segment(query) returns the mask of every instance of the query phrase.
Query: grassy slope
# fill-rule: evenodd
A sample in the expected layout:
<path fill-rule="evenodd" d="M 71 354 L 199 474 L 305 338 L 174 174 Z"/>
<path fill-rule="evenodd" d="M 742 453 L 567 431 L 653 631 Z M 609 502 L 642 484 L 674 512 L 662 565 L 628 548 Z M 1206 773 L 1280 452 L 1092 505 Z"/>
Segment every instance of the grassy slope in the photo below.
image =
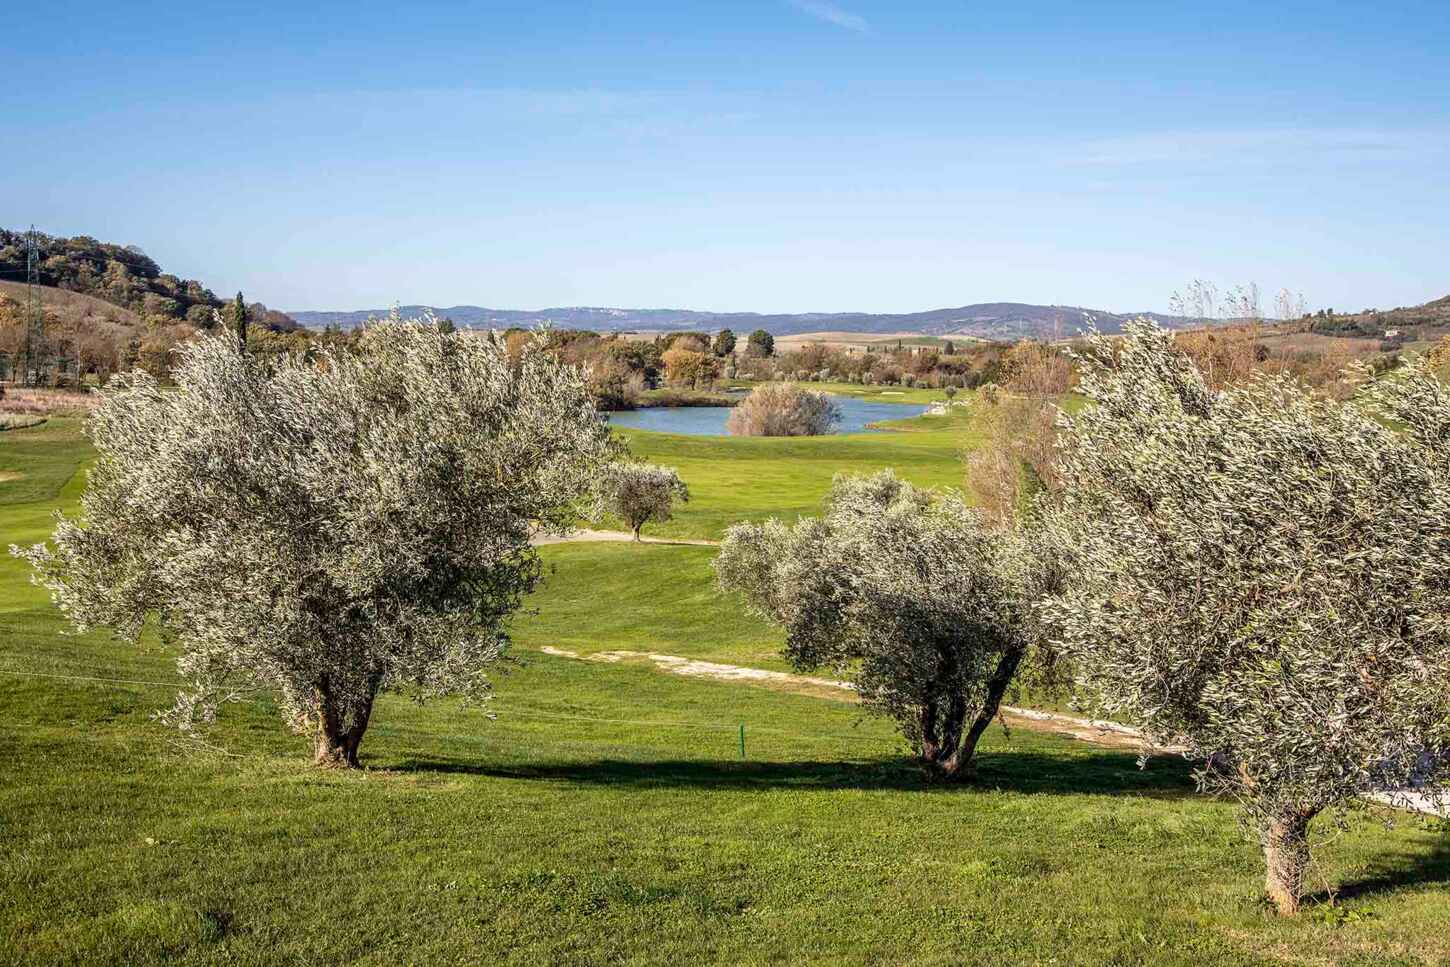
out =
<path fill-rule="evenodd" d="M 109 319 L 128 326 L 141 327 L 145 321 L 133 311 L 87 294 L 46 286 L 39 286 L 36 291 L 42 304 L 62 317 L 73 319 Z M 29 290 L 27 284 L 0 279 L 0 295 L 24 304 L 28 301 Z"/>
<path fill-rule="evenodd" d="M 364 749 L 369 770 L 359 775 L 318 774 L 304 764 L 302 741 L 283 731 L 265 698 L 228 710 L 212 739 L 231 754 L 182 754 L 148 712 L 168 702 L 169 687 L 32 677 L 35 673 L 171 681 L 171 663 L 157 648 L 129 649 L 99 635 L 61 639 L 55 614 L 16 561 L 0 560 L 0 829 L 0 962 L 215 962 L 870 961 L 1234 964 L 1280 959 L 1374 964 L 1450 958 L 1445 884 L 1450 866 L 1443 839 L 1414 829 L 1355 828 L 1326 853 L 1325 877 L 1350 895 L 1340 909 L 1282 924 L 1258 903 L 1259 864 L 1226 806 L 1194 796 L 1183 764 L 1159 759 L 1140 773 L 1129 756 L 1025 731 L 989 736 L 980 784 L 961 789 L 924 788 L 890 729 L 843 703 L 677 678 L 632 665 L 602 666 L 521 651 L 528 662 L 500 679 L 499 718 L 492 723 L 449 702 L 422 707 L 385 698 Z M 719 605 L 702 597 L 707 548 L 591 546 L 549 548 L 559 573 L 537 601 L 549 613 L 519 623 L 521 645 L 561 642 L 608 647 L 643 641 L 674 653 L 745 657 L 772 644 L 761 629 L 721 623 Z M 59 423 L 0 436 L 0 467 L 25 466 L 29 477 L 0 484 L 0 531 L 7 543 L 43 537 L 51 506 L 73 506 L 84 452 Z M 648 568 L 655 580 L 628 594 L 619 575 Z M 748 760 L 738 760 L 736 727 L 747 723 Z"/>
<path fill-rule="evenodd" d="M 714 593 L 709 563 L 716 550 L 710 547 L 619 543 L 558 544 L 542 549 L 549 572 L 545 586 L 529 603 L 537 612 L 516 621 L 516 640 L 525 647 L 553 646 L 582 651 L 638 650 L 787 671 L 788 667 L 779 655 L 783 642 L 781 633 L 743 614 L 733 603 Z"/>

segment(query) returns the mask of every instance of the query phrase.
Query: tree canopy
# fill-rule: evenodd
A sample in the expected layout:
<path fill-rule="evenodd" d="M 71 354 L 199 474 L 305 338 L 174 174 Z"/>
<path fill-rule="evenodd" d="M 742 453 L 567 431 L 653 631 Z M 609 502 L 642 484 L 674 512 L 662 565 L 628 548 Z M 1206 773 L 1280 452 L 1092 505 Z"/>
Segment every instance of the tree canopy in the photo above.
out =
<path fill-rule="evenodd" d="M 766 329 L 757 329 L 750 333 L 747 342 L 747 352 L 751 355 L 761 357 L 771 357 L 774 353 L 774 338 Z"/>
<path fill-rule="evenodd" d="M 620 462 L 607 467 L 599 474 L 598 493 L 603 510 L 620 518 L 631 528 L 635 541 L 639 540 L 642 527 L 650 521 L 663 522 L 670 520 L 675 503 L 689 501 L 689 491 L 674 468 L 644 463 Z"/>
<path fill-rule="evenodd" d="M 268 362 L 243 353 L 233 335 L 204 336 L 180 348 L 173 392 L 142 372 L 117 377 L 105 390 L 88 428 L 99 454 L 75 519 L 59 519 L 52 543 L 23 552 L 78 627 L 107 626 L 134 640 L 152 617 L 179 650 L 178 667 L 189 686 L 168 715 L 183 728 L 214 717 L 220 704 L 256 688 L 275 688 L 290 725 L 313 735 L 318 763 L 357 765 L 357 749 L 379 690 L 398 689 L 419 698 L 454 692 L 485 701 L 490 689 L 486 671 L 508 645 L 503 623 L 540 577 L 530 532 L 569 528 L 599 466 L 618 454 L 578 372 L 531 346 L 513 359 L 492 340 L 441 332 L 431 324 L 386 322 L 369 327 L 351 353 L 324 348 L 313 361 L 292 355 Z"/>
<path fill-rule="evenodd" d="M 1080 389 L 1093 403 L 1078 416 L 1065 417 L 1059 494 L 1044 531 L 1069 581 L 1045 602 L 1046 619 L 1076 671 L 1078 688 L 1107 713 L 1140 724 L 1159 743 L 1182 745 L 1201 763 L 1201 785 L 1237 796 L 1266 849 L 1268 891 L 1282 911 L 1297 909 L 1308 850 L 1307 824 L 1325 809 L 1348 806 L 1360 792 L 1398 790 L 1447 775 L 1450 760 L 1450 397 L 1421 361 L 1363 391 L 1360 403 L 1342 403 L 1316 396 L 1287 377 L 1263 377 L 1223 391 L 1214 391 L 1169 334 L 1140 323 L 1121 342 L 1095 336 L 1086 346 Z"/>
<path fill-rule="evenodd" d="M 742 593 L 749 608 L 787 630 L 785 656 L 800 670 L 829 667 L 843 674 L 854 668 L 854 681 L 865 705 L 896 720 L 932 774 L 951 779 L 971 773 L 976 743 L 994 718 L 1026 652 L 1027 616 L 1020 556 L 1004 534 L 988 531 L 981 518 L 956 495 L 922 491 L 884 471 L 869 477 L 837 476 L 821 518 L 733 525 L 714 564 L 721 589 Z"/>

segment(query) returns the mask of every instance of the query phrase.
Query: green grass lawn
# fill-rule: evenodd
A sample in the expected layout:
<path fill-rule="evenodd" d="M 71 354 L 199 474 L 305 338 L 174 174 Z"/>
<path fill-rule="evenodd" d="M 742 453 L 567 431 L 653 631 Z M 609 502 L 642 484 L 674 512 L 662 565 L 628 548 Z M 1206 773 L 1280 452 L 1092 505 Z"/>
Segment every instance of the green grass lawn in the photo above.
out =
<path fill-rule="evenodd" d="M 542 547 L 547 579 L 529 602 L 532 613 L 516 618 L 513 630 L 515 641 L 523 648 L 555 647 L 583 654 L 604 651 L 640 651 L 780 671 L 793 671 L 781 655 L 784 632 L 744 613 L 736 597 L 717 594 L 710 562 L 716 551 L 711 547 L 641 543 L 585 542 Z M 1009 703 L 1056 711 L 1073 712 L 1062 696 L 1019 689 L 1009 694 Z M 827 678 L 838 677 L 830 668 L 810 673 Z"/>
<path fill-rule="evenodd" d="M 715 547 L 620 543 L 579 543 L 548 546 L 541 549 L 548 569 L 545 586 L 532 597 L 529 606 L 537 612 L 516 620 L 515 639 L 526 647 L 552 646 L 582 652 L 614 650 L 651 651 L 664 654 L 778 670 L 789 670 L 780 656 L 783 634 L 742 613 L 736 602 L 715 593 L 710 565 Z"/>
<path fill-rule="evenodd" d="M 650 462 L 674 466 L 691 490 L 691 501 L 679 509 L 670 523 L 646 526 L 648 535 L 717 539 L 731 522 L 776 516 L 791 520 L 801 514 L 816 514 L 836 472 L 870 472 L 890 467 L 920 486 L 961 488 L 963 481 L 961 454 L 974 440 L 974 428 L 965 413 L 948 416 L 925 416 L 888 423 L 892 430 L 817 437 L 775 438 L 704 437 L 621 429 L 634 454 Z"/>
<path fill-rule="evenodd" d="M 537 647 L 648 650 L 770 666 L 779 638 L 709 594 L 708 547 L 593 545 L 547 547 L 553 573 L 517 626 L 518 662 L 498 677 L 497 720 L 451 702 L 380 701 L 357 774 L 321 773 L 308 766 L 306 742 L 284 730 L 265 696 L 225 710 L 207 752 L 186 751 L 149 714 L 170 701 L 173 661 L 154 644 L 130 649 L 99 633 L 71 638 L 18 561 L 0 562 L 0 963 L 731 963 L 862 962 L 1123 964 L 1434 963 L 1450 960 L 1450 854 L 1442 835 L 1411 826 L 1358 825 L 1334 841 L 1317 873 L 1341 898 L 1285 923 L 1260 903 L 1260 857 L 1240 835 L 1232 807 L 1194 794 L 1185 763 L 1161 757 L 1140 772 L 1130 755 L 1026 730 L 993 731 L 984 744 L 980 781 L 957 789 L 925 785 L 890 727 L 849 703 L 543 655 Z M 0 469 L 25 475 L 0 482 L 0 536 L 5 544 L 43 538 L 54 507 L 73 509 L 87 455 L 71 424 L 0 434 Z M 807 504 L 819 477 L 772 466 L 766 452 L 742 446 L 741 457 L 775 485 L 771 506 L 716 508 L 697 490 L 700 532 L 711 514 L 786 512 Z M 840 438 L 844 462 L 890 461 L 892 439 L 922 478 L 955 473 L 913 442 L 942 431 L 925 430 L 863 440 Z M 829 451 L 804 451 L 807 463 L 828 465 Z M 678 449 L 674 438 L 635 443 Z"/>

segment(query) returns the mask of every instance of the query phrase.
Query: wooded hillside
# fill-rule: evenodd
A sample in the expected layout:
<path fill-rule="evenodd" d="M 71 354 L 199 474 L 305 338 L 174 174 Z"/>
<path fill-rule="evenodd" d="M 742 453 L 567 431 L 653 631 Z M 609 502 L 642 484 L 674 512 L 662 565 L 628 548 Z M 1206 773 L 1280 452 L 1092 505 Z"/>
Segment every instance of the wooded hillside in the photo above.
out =
<path fill-rule="evenodd" d="M 168 372 L 173 347 L 202 330 L 213 329 L 219 316 L 230 324 L 233 310 L 202 283 L 162 272 L 158 264 L 138 248 L 102 242 L 88 236 L 65 238 L 37 233 L 39 319 L 32 318 L 27 280 L 27 233 L 0 228 L 0 379 L 32 385 L 69 386 L 93 377 L 102 383 L 114 372 L 140 367 L 162 377 Z M 249 327 L 282 339 L 301 330 L 300 325 L 284 314 L 255 302 L 245 305 Z"/>
<path fill-rule="evenodd" d="M 163 325 L 185 322 L 198 329 L 212 326 L 212 311 L 223 308 L 223 300 L 200 282 L 163 272 L 157 263 L 136 246 L 102 242 L 86 235 L 67 238 L 35 233 L 39 255 L 39 282 L 43 286 L 89 295 L 133 312 L 144 321 L 155 319 Z M 27 271 L 26 233 L 0 228 L 0 280 L 25 284 Z M 297 329 L 297 324 L 287 316 L 256 302 L 248 305 L 250 319 L 274 329 Z"/>

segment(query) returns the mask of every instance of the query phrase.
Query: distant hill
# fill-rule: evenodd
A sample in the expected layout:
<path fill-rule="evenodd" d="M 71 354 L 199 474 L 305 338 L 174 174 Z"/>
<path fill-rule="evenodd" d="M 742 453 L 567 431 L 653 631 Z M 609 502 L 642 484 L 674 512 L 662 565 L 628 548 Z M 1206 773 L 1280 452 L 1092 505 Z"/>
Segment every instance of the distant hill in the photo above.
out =
<path fill-rule="evenodd" d="M 90 296 L 134 313 L 142 319 L 156 319 L 164 324 L 185 322 L 199 329 L 212 325 L 212 311 L 223 307 L 224 301 L 199 282 L 163 272 L 158 264 L 137 247 L 103 242 L 88 236 L 62 237 L 36 233 L 39 262 L 39 283 L 44 286 Z M 26 283 L 27 274 L 27 233 L 0 228 L 0 281 Z M 299 325 L 284 314 L 257 303 L 248 303 L 249 318 L 274 330 L 296 329 Z"/>
<path fill-rule="evenodd" d="M 1346 314 L 1336 313 L 1333 309 L 1322 310 L 1301 320 L 1311 332 L 1334 337 L 1382 340 L 1389 344 L 1413 345 L 1433 341 L 1450 334 L 1450 296 L 1446 296 L 1421 305 L 1388 309 L 1365 309 L 1355 313 Z"/>
<path fill-rule="evenodd" d="M 399 307 L 405 317 L 420 315 L 427 310 L 462 327 L 487 328 L 529 327 L 548 322 L 556 326 L 604 331 L 639 330 L 716 330 L 728 327 L 740 333 L 762 328 L 777 336 L 823 331 L 878 333 L 914 332 L 931 335 L 963 335 L 987 339 L 1048 338 L 1072 336 L 1095 320 L 1101 331 L 1116 332 L 1129 319 L 1147 315 L 1169 328 L 1184 328 L 1199 324 L 1192 320 L 1152 313 L 1118 313 L 1074 307 L 998 302 L 899 314 L 859 313 L 809 313 L 787 314 L 727 313 L 679 309 L 630 309 L 591 307 L 559 307 L 536 310 L 506 310 L 467 305 L 444 307 L 413 305 Z M 334 325 L 350 329 L 374 317 L 387 316 L 387 309 L 340 312 L 295 311 L 288 314 L 307 327 L 318 328 Z"/>

